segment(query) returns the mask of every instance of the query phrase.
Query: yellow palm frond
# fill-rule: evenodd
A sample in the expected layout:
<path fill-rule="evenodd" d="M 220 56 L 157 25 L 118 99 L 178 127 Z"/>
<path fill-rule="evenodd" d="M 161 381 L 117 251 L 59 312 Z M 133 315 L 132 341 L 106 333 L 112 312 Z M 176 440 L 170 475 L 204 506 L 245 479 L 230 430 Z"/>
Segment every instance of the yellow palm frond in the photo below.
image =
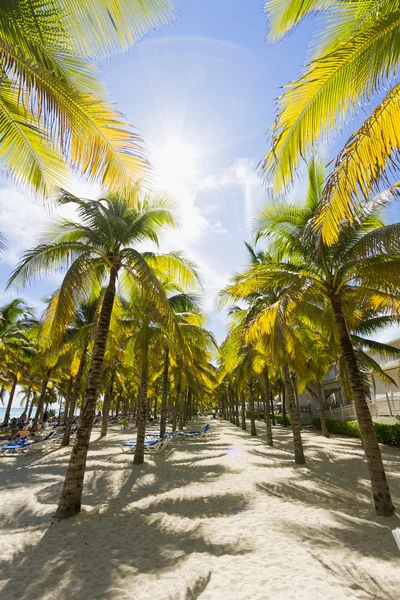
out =
<path fill-rule="evenodd" d="M 126 50 L 146 35 L 152 30 L 168 23 L 174 18 L 176 11 L 173 0 L 54 0 L 54 4 L 65 17 L 63 25 L 78 49 L 86 55 L 101 57 L 108 56 L 117 51 Z"/>
<path fill-rule="evenodd" d="M 325 55 L 317 55 L 301 78 L 289 84 L 278 102 L 279 110 L 273 133 L 272 148 L 263 165 L 264 169 L 274 185 L 279 189 L 290 183 L 298 164 L 301 156 L 305 157 L 317 141 L 328 133 L 337 123 L 352 115 L 361 97 L 369 98 L 376 88 L 396 74 L 400 57 L 400 10 L 393 10 L 393 3 L 385 2 L 386 9 L 379 12 L 374 19 L 370 18 L 351 36 Z"/>
<path fill-rule="evenodd" d="M 0 48 L 5 66 L 16 81 L 9 89 L 14 96 L 14 101 L 18 107 L 20 120 L 33 130 L 43 130 L 48 137 L 58 141 L 51 155 L 56 170 L 56 149 L 71 164 L 75 170 L 91 182 L 97 181 L 105 188 L 128 198 L 136 198 L 134 184 L 146 177 L 148 167 L 141 139 L 122 119 L 120 114 L 111 107 L 101 96 L 91 93 L 83 92 L 72 84 L 68 77 L 57 76 L 26 56 L 17 48 L 0 40 Z M 52 190 L 48 187 L 46 180 L 41 181 L 39 177 L 28 179 L 17 161 L 14 170 L 22 182 L 45 194 Z M 82 67 L 82 79 L 87 74 L 92 82 L 91 73 Z M 35 105 L 35 111 L 30 114 L 28 107 Z M 84 84 L 80 81 L 80 87 L 84 89 Z M 63 178 L 57 185 L 63 184 Z"/>
<path fill-rule="evenodd" d="M 389 162 L 395 168 L 395 157 L 400 148 L 400 84 L 397 84 L 386 96 L 383 101 L 379 104 L 357 132 L 351 137 L 337 158 L 335 166 L 326 183 L 320 214 L 316 221 L 316 225 L 321 227 L 322 235 L 325 242 L 330 245 L 338 239 L 340 224 L 345 220 L 350 222 L 354 220 L 358 207 L 366 201 L 380 180 Z M 389 188 L 385 193 L 384 199 L 388 200 L 399 192 L 394 188 Z"/>
<path fill-rule="evenodd" d="M 40 195 L 44 195 L 59 186 L 67 184 L 69 172 L 66 162 L 60 157 L 60 150 L 56 144 L 52 143 L 44 130 L 35 123 L 35 119 L 28 109 L 24 109 L 18 102 L 18 94 L 13 85 L 3 82 L 0 92 L 0 148 L 1 162 L 7 173 L 12 175 L 17 182 L 28 188 L 36 190 Z"/>
<path fill-rule="evenodd" d="M 154 29 L 171 22 L 177 14 L 173 0 L 18 0 L 18 2 L 3 2 L 1 7 L 0 28 L 3 33 L 2 38 L 22 34 L 23 38 L 59 50 L 72 49 L 74 53 L 84 57 L 97 58 L 105 57 L 117 51 L 123 51 L 132 46 Z"/>
<path fill-rule="evenodd" d="M 276 42 L 283 38 L 291 29 L 297 25 L 309 14 L 318 11 L 324 11 L 333 6 L 337 7 L 337 0 L 268 0 L 265 4 L 264 9 L 268 19 L 268 35 L 267 37 L 269 41 Z"/>

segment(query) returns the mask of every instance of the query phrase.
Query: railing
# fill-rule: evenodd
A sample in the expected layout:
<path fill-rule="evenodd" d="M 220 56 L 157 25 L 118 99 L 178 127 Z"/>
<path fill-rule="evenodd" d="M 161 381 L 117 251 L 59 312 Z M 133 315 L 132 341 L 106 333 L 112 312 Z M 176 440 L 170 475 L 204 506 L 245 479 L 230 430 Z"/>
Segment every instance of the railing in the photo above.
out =
<path fill-rule="evenodd" d="M 400 394 L 396 394 L 382 394 L 376 397 L 375 401 L 368 402 L 368 406 L 372 417 L 397 417 L 400 413 Z M 355 420 L 356 416 L 353 403 L 348 405 L 342 406 L 335 408 L 331 408 L 325 409 L 325 414 L 327 419 L 342 420 Z"/>

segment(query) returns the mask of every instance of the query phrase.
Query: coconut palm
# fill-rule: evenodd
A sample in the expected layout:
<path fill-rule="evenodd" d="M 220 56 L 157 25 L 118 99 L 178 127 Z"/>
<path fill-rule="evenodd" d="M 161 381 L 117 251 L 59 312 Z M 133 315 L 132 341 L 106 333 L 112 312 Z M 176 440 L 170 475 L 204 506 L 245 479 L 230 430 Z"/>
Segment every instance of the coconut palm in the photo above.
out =
<path fill-rule="evenodd" d="M 0 35 L 2 84 L 0 94 L 0 121 L 2 166 L 20 183 L 41 195 L 45 195 L 68 180 L 67 164 L 90 181 L 96 181 L 118 193 L 131 193 L 133 182 L 145 175 L 147 167 L 141 140 L 106 99 L 93 59 L 102 58 L 132 45 L 152 28 L 167 22 L 173 17 L 173 3 L 169 0 L 92 0 L 85 2 L 75 0 L 29 1 L 24 0 L 3 0 L 0 4 Z"/>
<path fill-rule="evenodd" d="M 398 314 L 400 306 L 399 285 L 400 247 L 398 241 L 400 224 L 384 225 L 376 215 L 373 202 L 358 215 L 358 221 L 342 229 L 338 242 L 330 247 L 324 244 L 313 226 L 313 218 L 318 210 L 323 187 L 323 173 L 315 162 L 309 167 L 310 183 L 305 205 L 298 206 L 272 202 L 262 211 L 259 221 L 259 236 L 267 237 L 286 259 L 277 264 L 253 268 L 253 277 L 248 276 L 243 284 L 247 294 L 278 285 L 283 289 L 282 302 L 285 312 L 280 314 L 277 306 L 268 307 L 253 319 L 252 335 L 271 330 L 278 318 L 283 318 L 288 322 L 302 315 L 310 317 L 326 303 L 330 308 L 339 344 L 341 357 L 347 373 L 371 479 L 373 497 L 376 511 L 379 515 L 386 516 L 393 514 L 393 507 L 380 452 L 367 402 L 365 385 L 351 336 L 367 313 L 375 312 L 376 317 L 387 318 Z"/>
<path fill-rule="evenodd" d="M 176 364 L 178 356 L 185 356 L 188 362 L 196 344 L 201 346 L 203 351 L 206 349 L 208 342 L 215 344 L 213 337 L 203 327 L 204 321 L 204 317 L 200 311 L 198 298 L 195 295 L 187 293 L 173 285 L 168 298 L 170 308 L 173 314 L 175 335 L 171 335 L 172 331 L 167 331 L 163 328 L 160 329 L 160 338 L 164 353 L 163 358 L 160 419 L 160 434 L 161 438 L 165 434 L 167 417 L 167 398 L 169 382 L 169 372 L 171 361 Z"/>
<path fill-rule="evenodd" d="M 32 344 L 29 338 L 29 329 L 32 325 L 33 319 L 32 311 L 20 298 L 16 298 L 9 303 L 0 307 L 0 356 L 2 368 L 1 369 L 1 382 L 4 388 L 9 389 L 9 396 L 3 421 L 6 426 L 8 423 L 11 409 L 15 394 L 18 381 L 25 369 L 26 364 L 33 352 Z"/>
<path fill-rule="evenodd" d="M 166 358 L 166 350 L 168 350 L 168 374 L 170 360 L 182 369 L 181 380 L 186 375 L 185 381 L 189 384 L 191 379 L 199 375 L 203 358 L 207 350 L 207 344 L 213 341 L 212 336 L 197 324 L 203 320 L 197 305 L 197 298 L 183 291 L 182 282 L 193 289 L 198 283 L 198 274 L 194 265 L 182 257 L 179 258 L 179 263 L 174 261 L 167 267 L 170 257 L 166 255 L 159 255 L 152 258 L 152 267 L 158 275 L 164 296 L 149 298 L 139 286 L 135 295 L 130 297 L 128 307 L 133 313 L 135 334 L 131 337 L 131 344 L 126 347 L 126 355 L 135 364 L 139 358 L 141 365 L 141 382 L 139 390 L 139 410 L 137 444 L 135 449 L 134 464 L 141 464 L 144 460 L 144 448 L 145 432 L 148 409 L 148 391 L 150 376 L 150 358 L 152 354 L 163 357 L 163 384 L 166 388 L 169 381 L 165 382 Z M 166 389 L 163 388 L 161 414 L 166 413 Z M 160 429 L 165 431 L 165 419 L 162 419 Z M 184 411 L 180 410 L 180 420 Z M 186 369 L 190 371 L 190 377 L 187 373 Z M 182 401 L 184 397 L 179 394 Z"/>
<path fill-rule="evenodd" d="M 59 290 L 58 309 L 62 321 L 71 320 L 79 304 L 98 295 L 105 282 L 106 287 L 102 300 L 100 313 L 94 335 L 92 354 L 83 397 L 83 407 L 73 451 L 71 457 L 57 514 L 59 518 L 67 518 L 80 511 L 83 480 L 89 443 L 101 381 L 101 374 L 115 298 L 117 281 L 127 288 L 140 284 L 149 297 L 157 297 L 164 292 L 151 265 L 155 253 L 142 253 L 134 246 L 146 240 L 157 243 L 160 230 L 166 226 L 174 226 L 176 222 L 171 211 L 171 203 L 166 195 L 138 199 L 135 207 L 129 202 L 119 197 L 107 197 L 97 201 L 81 199 L 65 193 L 59 201 L 63 203 L 73 203 L 76 208 L 79 222 L 63 219 L 56 222 L 53 229 L 39 246 L 25 253 L 10 279 L 9 286 L 13 283 L 25 284 L 38 274 L 47 274 L 58 268 L 67 269 Z M 170 262 L 179 262 L 177 255 L 170 255 Z"/>
<path fill-rule="evenodd" d="M 220 349 L 221 353 L 221 364 L 227 374 L 235 377 L 241 391 L 247 391 L 249 402 L 250 432 L 252 436 L 256 436 L 257 432 L 255 420 L 255 372 L 254 365 L 257 355 L 257 351 L 254 345 L 245 342 L 245 333 L 246 321 L 248 317 L 247 311 L 237 306 L 232 306 L 229 312 L 231 322 L 229 332 Z M 225 290 L 221 295 L 230 297 L 229 291 Z M 228 386 L 228 398 L 230 401 L 230 390 Z M 232 406 L 229 411 L 232 415 Z"/>
<path fill-rule="evenodd" d="M 340 221 L 354 219 L 360 204 L 364 204 L 378 187 L 385 172 L 397 169 L 397 160 L 400 147 L 400 84 L 398 78 L 400 47 L 397 42 L 400 33 L 399 2 L 395 0 L 356 2 L 347 1 L 336 3 L 329 0 L 286 1 L 268 0 L 265 5 L 269 21 L 269 38 L 274 41 L 279 40 L 306 16 L 319 11 L 324 11 L 323 31 L 312 57 L 300 78 L 290 83 L 278 100 L 278 113 L 273 130 L 272 147 L 264 162 L 264 168 L 268 177 L 280 189 L 291 181 L 300 159 L 310 152 L 318 139 L 323 138 L 346 119 L 359 116 L 359 104 L 372 106 L 372 111 L 358 130 L 351 136 L 338 156 L 325 186 L 323 202 L 318 219 L 324 241 L 330 244 L 338 239 Z M 388 197 L 395 190 L 388 190 Z"/>

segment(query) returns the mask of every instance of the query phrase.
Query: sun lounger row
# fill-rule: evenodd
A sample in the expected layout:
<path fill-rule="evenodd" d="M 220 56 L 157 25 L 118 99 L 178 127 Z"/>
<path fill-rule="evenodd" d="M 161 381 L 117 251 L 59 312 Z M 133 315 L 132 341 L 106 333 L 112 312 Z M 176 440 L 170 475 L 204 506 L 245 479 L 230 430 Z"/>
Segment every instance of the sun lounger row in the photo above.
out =
<path fill-rule="evenodd" d="M 210 426 L 208 423 L 201 431 L 187 432 L 180 431 L 178 432 L 168 432 L 161 438 L 156 434 L 147 434 L 144 444 L 145 450 L 150 454 L 155 454 L 163 451 L 174 438 L 189 438 L 187 439 L 200 438 L 210 433 Z M 126 453 L 130 453 L 134 452 L 137 444 L 137 440 L 133 440 L 121 443 L 121 450 Z"/>
<path fill-rule="evenodd" d="M 64 432 L 60 431 L 52 430 L 45 437 L 33 439 L 26 437 L 19 438 L 9 443 L 3 444 L 0 448 L 0 455 L 4 456 L 11 455 L 17 456 L 18 455 L 33 451 L 42 451 L 59 443 Z M 70 432 L 72 436 L 75 432 L 76 428 Z"/>

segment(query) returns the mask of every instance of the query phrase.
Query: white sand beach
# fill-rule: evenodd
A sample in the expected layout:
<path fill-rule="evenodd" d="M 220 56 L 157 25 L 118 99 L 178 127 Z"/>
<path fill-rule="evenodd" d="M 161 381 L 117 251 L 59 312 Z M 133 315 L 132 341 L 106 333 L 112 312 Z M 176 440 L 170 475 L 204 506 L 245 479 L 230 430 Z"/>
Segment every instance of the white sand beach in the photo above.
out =
<path fill-rule="evenodd" d="M 291 453 L 291 433 L 279 427 L 274 428 L 275 448 L 268 448 L 262 437 L 256 439 L 230 424 L 214 423 L 211 438 L 174 442 L 167 457 L 155 457 L 139 468 L 132 465 L 132 456 L 120 453 L 119 441 L 132 438 L 132 433 L 113 428 L 105 439 L 99 439 L 99 431 L 93 433 L 84 492 L 84 509 L 78 517 L 62 522 L 53 519 L 69 453 L 69 449 L 57 449 L 43 455 L 27 455 L 17 458 L 1 458 L 1 578 L 0 597 L 4 600 L 110 600 L 186 600 L 200 598 L 204 600 L 348 600 L 352 599 L 397 600 L 400 596 L 400 554 L 391 532 L 400 522 L 396 516 L 389 519 L 376 517 L 371 504 L 367 473 L 359 441 L 336 437 L 328 441 L 316 433 L 304 432 L 307 465 L 298 467 L 294 465 Z M 381 447 L 396 507 L 400 508 L 400 450 L 388 447 Z"/>

